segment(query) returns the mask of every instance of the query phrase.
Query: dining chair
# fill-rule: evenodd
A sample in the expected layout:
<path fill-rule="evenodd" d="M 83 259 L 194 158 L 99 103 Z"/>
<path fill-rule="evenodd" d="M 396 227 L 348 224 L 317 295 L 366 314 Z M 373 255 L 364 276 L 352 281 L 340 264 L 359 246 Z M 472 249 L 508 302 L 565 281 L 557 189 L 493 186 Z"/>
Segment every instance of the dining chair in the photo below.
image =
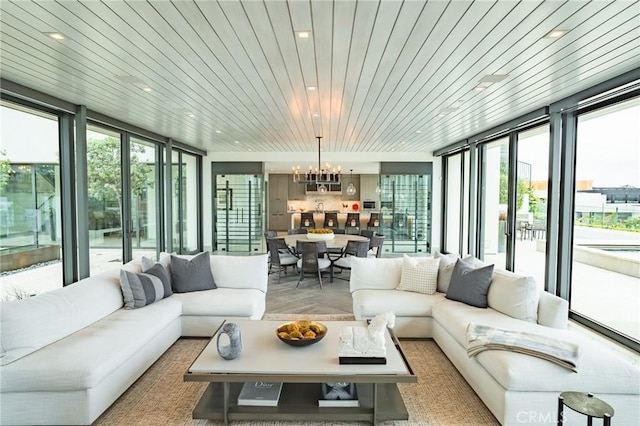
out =
<path fill-rule="evenodd" d="M 277 284 L 280 280 L 281 272 L 284 271 L 287 275 L 287 267 L 292 266 L 296 269 L 298 258 L 290 253 L 284 238 L 267 238 L 267 244 L 270 258 L 269 273 L 271 273 L 271 268 L 275 265 L 278 269 L 278 277 Z"/>
<path fill-rule="evenodd" d="M 332 229 L 338 228 L 338 217 L 337 213 L 333 212 L 328 212 L 330 213 L 325 213 L 324 216 L 323 228 Z"/>
<path fill-rule="evenodd" d="M 312 228 L 316 228 L 315 224 L 314 217 L 313 213 L 309 212 L 305 213 L 301 213 L 300 224 L 300 228 L 306 228 L 304 229 Z"/>
<path fill-rule="evenodd" d="M 331 268 L 339 268 L 341 273 L 344 270 L 351 270 L 351 261 L 352 257 L 366 257 L 369 249 L 370 241 L 368 240 L 349 240 L 341 255 L 337 258 L 331 260 Z M 333 271 L 330 276 L 334 276 Z"/>
<path fill-rule="evenodd" d="M 326 243 L 323 241 L 312 242 L 306 241 L 297 241 L 297 247 L 296 251 L 300 254 L 300 258 L 297 262 L 297 266 L 299 270 L 299 279 L 296 288 L 298 287 L 303 278 L 304 274 L 312 274 L 318 277 L 321 289 L 323 289 L 322 272 L 331 272 L 331 260 L 324 258 L 324 254 L 327 252 Z"/>
<path fill-rule="evenodd" d="M 306 228 L 291 228 L 293 229 L 288 229 L 287 232 L 288 235 L 302 234 L 306 234 L 308 233 L 308 229 Z"/>
<path fill-rule="evenodd" d="M 384 240 L 385 239 L 384 235 L 376 234 L 370 238 L 369 249 L 367 257 L 374 257 L 379 258 L 382 256 Z"/>
<path fill-rule="evenodd" d="M 360 213 L 347 213 L 347 219 L 345 223 L 345 232 L 348 234 L 358 234 L 360 230 Z"/>
<path fill-rule="evenodd" d="M 360 230 L 360 235 L 366 237 L 370 239 L 375 235 L 375 232 L 367 229 L 364 229 Z"/>

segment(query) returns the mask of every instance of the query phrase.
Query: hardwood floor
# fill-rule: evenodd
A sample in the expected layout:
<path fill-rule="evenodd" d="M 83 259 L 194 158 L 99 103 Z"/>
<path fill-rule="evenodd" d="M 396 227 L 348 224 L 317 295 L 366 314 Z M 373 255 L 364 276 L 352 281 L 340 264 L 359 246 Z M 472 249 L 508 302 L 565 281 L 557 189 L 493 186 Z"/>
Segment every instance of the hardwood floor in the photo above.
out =
<path fill-rule="evenodd" d="M 269 277 L 268 289 L 266 297 L 266 313 L 294 314 L 298 313 L 313 314 L 352 314 L 352 300 L 349 288 L 349 272 L 346 271 L 339 275 L 347 280 L 335 278 L 333 283 L 329 283 L 329 276 L 323 277 L 323 289 L 321 289 L 317 278 L 306 275 L 297 289 L 296 285 L 298 281 L 298 275 L 292 268 L 288 268 L 287 275 L 282 272 L 279 284 L 277 271 L 274 267 Z"/>

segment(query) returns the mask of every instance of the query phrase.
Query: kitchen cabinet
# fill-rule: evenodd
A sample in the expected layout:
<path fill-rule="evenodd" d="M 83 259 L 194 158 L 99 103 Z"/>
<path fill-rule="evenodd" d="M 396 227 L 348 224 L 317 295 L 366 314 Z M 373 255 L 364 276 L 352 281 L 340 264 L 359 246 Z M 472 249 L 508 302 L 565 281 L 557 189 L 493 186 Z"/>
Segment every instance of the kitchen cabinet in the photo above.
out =
<path fill-rule="evenodd" d="M 288 179 L 288 200 L 306 200 L 305 188 L 305 184 L 298 183 L 293 181 L 292 175 L 287 175 Z"/>
<path fill-rule="evenodd" d="M 343 174 L 341 179 L 342 187 L 342 199 L 345 201 L 359 201 L 361 196 L 360 193 L 360 175 Z M 347 189 L 350 182 L 354 182 L 353 183 L 356 189 L 356 193 L 351 196 L 347 194 Z"/>
<path fill-rule="evenodd" d="M 270 174 L 268 184 L 269 193 L 268 202 L 268 221 L 267 228 L 270 230 L 283 231 L 287 230 L 290 222 L 290 216 L 287 211 L 288 185 L 289 175 Z"/>
<path fill-rule="evenodd" d="M 372 174 L 368 174 L 366 175 L 360 175 L 360 187 L 361 193 L 359 194 L 360 198 L 359 199 L 363 201 L 374 201 L 379 202 L 380 196 L 376 191 L 378 183 L 379 176 Z"/>

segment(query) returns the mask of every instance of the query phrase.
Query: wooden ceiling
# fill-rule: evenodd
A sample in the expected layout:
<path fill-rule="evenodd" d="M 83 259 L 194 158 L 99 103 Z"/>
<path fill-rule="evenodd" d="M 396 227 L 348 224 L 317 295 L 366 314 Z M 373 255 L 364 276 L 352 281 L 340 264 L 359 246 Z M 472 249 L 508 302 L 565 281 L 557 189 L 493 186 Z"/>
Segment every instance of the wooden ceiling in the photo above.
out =
<path fill-rule="evenodd" d="M 232 1 L 1 1 L 0 6 L 0 77 L 211 152 L 307 152 L 317 150 L 315 135 L 323 136 L 323 152 L 430 152 L 638 67 L 640 55 L 640 9 L 638 1 L 352 1 L 306 0 Z M 544 37 L 555 29 L 569 30 L 562 38 Z M 64 40 L 51 39 L 49 32 L 62 32 Z M 298 38 L 298 31 L 309 31 L 310 38 Z M 474 90 L 480 83 L 486 90 Z"/>

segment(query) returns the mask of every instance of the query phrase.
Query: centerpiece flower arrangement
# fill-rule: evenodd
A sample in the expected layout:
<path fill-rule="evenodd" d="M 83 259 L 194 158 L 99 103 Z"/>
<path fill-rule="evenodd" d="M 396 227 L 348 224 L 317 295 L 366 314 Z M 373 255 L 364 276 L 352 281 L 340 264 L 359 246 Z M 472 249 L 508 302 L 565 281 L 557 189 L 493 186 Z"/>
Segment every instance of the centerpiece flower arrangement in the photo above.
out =
<path fill-rule="evenodd" d="M 308 239 L 313 240 L 329 240 L 334 238 L 334 233 L 332 229 L 324 228 L 319 228 L 315 229 L 309 229 L 307 235 Z"/>

